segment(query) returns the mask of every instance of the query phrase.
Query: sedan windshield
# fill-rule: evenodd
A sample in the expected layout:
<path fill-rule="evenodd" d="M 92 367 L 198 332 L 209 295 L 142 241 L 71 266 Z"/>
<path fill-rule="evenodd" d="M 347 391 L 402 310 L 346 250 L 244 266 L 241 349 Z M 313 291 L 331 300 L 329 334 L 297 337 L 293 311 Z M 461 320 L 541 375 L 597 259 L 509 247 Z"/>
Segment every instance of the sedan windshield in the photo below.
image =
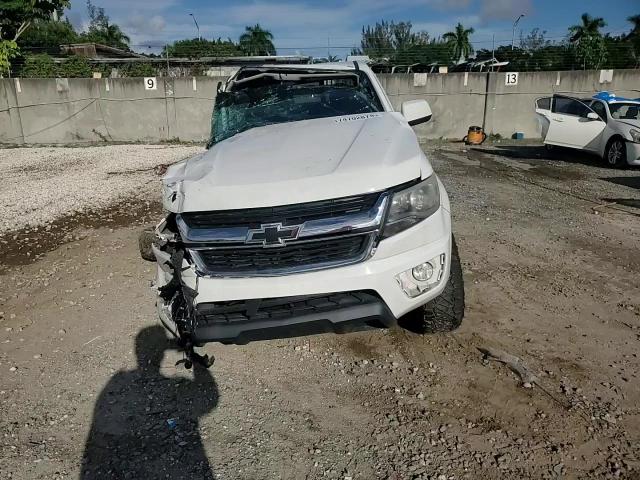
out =
<path fill-rule="evenodd" d="M 327 79 L 305 79 L 298 81 L 264 81 L 264 77 L 257 82 L 240 85 L 238 89 L 227 92 L 218 92 L 212 120 L 212 133 L 209 146 L 249 129 L 266 125 L 329 117 L 376 112 L 382 111 L 383 107 L 364 73 L 360 77 L 351 74 L 351 78 Z"/>
<path fill-rule="evenodd" d="M 634 103 L 610 103 L 609 106 L 612 118 L 616 119 L 625 120 L 640 120 L 640 104 Z"/>

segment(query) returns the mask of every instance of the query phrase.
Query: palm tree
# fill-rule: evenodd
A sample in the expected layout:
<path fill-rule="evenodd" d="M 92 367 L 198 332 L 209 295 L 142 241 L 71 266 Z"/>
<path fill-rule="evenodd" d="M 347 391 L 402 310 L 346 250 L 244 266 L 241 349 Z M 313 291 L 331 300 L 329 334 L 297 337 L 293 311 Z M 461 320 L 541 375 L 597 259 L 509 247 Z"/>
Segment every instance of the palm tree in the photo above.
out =
<path fill-rule="evenodd" d="M 128 45 L 130 41 L 130 37 L 125 34 L 120 28 L 117 24 L 111 24 L 107 21 L 104 22 L 102 34 L 107 45 L 115 46 L 118 48 L 128 49 Z"/>
<path fill-rule="evenodd" d="M 452 56 L 452 60 L 462 62 L 467 57 L 473 54 L 474 50 L 469 39 L 470 35 L 474 33 L 474 29 L 472 28 L 465 29 L 461 23 L 458 23 L 453 31 L 445 33 L 442 38 L 446 41 L 451 51 Z"/>
<path fill-rule="evenodd" d="M 599 29 L 605 27 L 606 23 L 602 17 L 593 17 L 587 13 L 581 15 L 582 24 L 574 25 L 568 28 L 570 35 L 570 42 L 574 45 L 576 57 L 582 62 L 583 69 L 598 69 L 606 61 L 607 53 L 606 46 L 602 35 Z"/>
<path fill-rule="evenodd" d="M 274 37 L 270 31 L 264 29 L 257 23 L 254 27 L 249 26 L 245 27 L 245 33 L 242 34 L 239 39 L 239 43 L 242 50 L 248 55 L 275 55 L 276 51 L 275 47 L 272 41 Z"/>
<path fill-rule="evenodd" d="M 601 35 L 599 29 L 605 27 L 606 23 L 602 17 L 593 17 L 587 13 L 581 15 L 582 25 L 574 25 L 568 28 L 571 35 L 570 40 L 573 43 L 579 42 L 583 38 L 589 38 L 599 36 Z"/>

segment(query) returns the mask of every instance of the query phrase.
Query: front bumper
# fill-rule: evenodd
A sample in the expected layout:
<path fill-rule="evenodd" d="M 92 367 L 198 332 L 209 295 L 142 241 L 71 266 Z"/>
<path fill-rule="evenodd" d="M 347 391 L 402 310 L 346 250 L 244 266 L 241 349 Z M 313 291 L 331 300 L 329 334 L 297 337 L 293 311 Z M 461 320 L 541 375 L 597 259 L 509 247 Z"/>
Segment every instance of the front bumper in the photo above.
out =
<path fill-rule="evenodd" d="M 626 154 L 627 164 L 636 166 L 640 164 L 640 143 L 630 142 L 632 141 L 626 141 Z"/>
<path fill-rule="evenodd" d="M 251 341 L 291 337 L 322 333 L 345 333 L 369 328 L 390 327 L 396 323 L 396 319 L 385 304 L 374 292 L 343 292 L 319 296 L 289 297 L 261 300 L 248 300 L 241 302 L 215 303 L 198 303 L 196 316 L 198 326 L 193 336 L 194 341 L 199 344 L 214 341 L 225 343 L 245 344 Z"/>
<path fill-rule="evenodd" d="M 301 297 L 346 292 L 369 292 L 373 295 L 362 305 L 289 318 L 285 321 L 275 319 L 261 322 L 240 322 L 234 327 L 224 328 L 219 325 L 198 326 L 196 337 L 200 342 L 221 341 L 228 343 L 240 343 L 259 338 L 272 338 L 304 334 L 328 331 L 338 331 L 360 320 L 390 326 L 403 315 L 425 304 L 442 293 L 449 276 L 451 253 L 451 229 L 449 212 L 441 207 L 436 213 L 416 226 L 380 242 L 372 258 L 357 264 L 314 272 L 268 277 L 230 278 L 216 278 L 197 275 L 193 266 L 184 261 L 182 279 L 186 285 L 196 291 L 196 310 L 209 304 L 256 299 L 273 299 L 285 297 Z M 396 275 L 442 254 L 446 256 L 444 271 L 439 282 L 429 290 L 414 298 L 407 297 L 396 280 Z M 172 274 L 164 264 L 168 259 L 165 253 L 155 249 L 158 260 L 157 285 L 162 286 L 170 280 Z M 266 336 L 263 331 L 269 329 L 277 329 Z"/>

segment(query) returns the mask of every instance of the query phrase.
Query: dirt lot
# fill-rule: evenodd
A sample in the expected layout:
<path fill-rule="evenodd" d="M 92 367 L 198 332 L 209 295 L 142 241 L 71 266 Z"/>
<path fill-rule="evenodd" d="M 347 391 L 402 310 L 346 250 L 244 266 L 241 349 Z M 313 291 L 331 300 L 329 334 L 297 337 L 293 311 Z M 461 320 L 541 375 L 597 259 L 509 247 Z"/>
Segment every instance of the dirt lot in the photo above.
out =
<path fill-rule="evenodd" d="M 540 146 L 490 146 L 467 151 L 460 144 L 425 145 L 450 194 L 466 285 L 467 307 L 464 325 L 453 334 L 422 337 L 399 329 L 256 343 L 241 347 L 210 345 L 205 350 L 218 358 L 211 371 L 188 372 L 174 364 L 181 357 L 157 330 L 151 289 L 152 265 L 138 259 L 137 234 L 141 225 L 154 221 L 160 212 L 152 199 L 124 193 L 90 205 L 91 215 L 71 214 L 39 227 L 0 233 L 0 284 L 0 479 L 55 479 L 80 477 L 83 454 L 100 460 L 102 471 L 83 472 L 85 478 L 359 479 L 562 478 L 640 478 L 640 255 L 640 169 L 619 171 L 602 168 L 595 159 L 566 151 L 550 159 Z M 532 389 L 523 388 L 518 377 L 503 364 L 484 359 L 478 348 L 498 349 L 519 357 L 538 378 Z M 79 160 L 68 165 L 75 170 L 88 149 L 74 149 Z M 121 153 L 135 165 L 135 150 L 122 149 Z M 156 173 L 148 172 L 138 180 L 146 186 Z M 82 197 L 85 186 L 78 182 L 72 195 Z M 0 174 L 4 158 L 13 151 L 0 149 Z M 176 152 L 163 161 L 177 161 L 184 152 Z M 158 450 L 165 458 L 149 460 Z"/>

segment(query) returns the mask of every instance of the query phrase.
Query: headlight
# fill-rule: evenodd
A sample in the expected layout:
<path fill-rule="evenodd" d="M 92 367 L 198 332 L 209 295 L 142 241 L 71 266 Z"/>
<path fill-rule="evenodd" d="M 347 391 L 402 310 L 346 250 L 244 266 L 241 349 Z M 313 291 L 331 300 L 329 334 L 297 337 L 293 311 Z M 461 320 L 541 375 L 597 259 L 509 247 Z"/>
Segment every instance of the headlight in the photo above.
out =
<path fill-rule="evenodd" d="M 440 197 L 436 175 L 434 174 L 425 180 L 411 187 L 393 194 L 390 207 L 385 224 L 382 237 L 386 238 L 407 229 L 432 215 L 440 206 Z"/>
<path fill-rule="evenodd" d="M 635 129 L 631 129 L 629 132 L 630 135 L 634 143 L 640 143 L 640 131 Z"/>

